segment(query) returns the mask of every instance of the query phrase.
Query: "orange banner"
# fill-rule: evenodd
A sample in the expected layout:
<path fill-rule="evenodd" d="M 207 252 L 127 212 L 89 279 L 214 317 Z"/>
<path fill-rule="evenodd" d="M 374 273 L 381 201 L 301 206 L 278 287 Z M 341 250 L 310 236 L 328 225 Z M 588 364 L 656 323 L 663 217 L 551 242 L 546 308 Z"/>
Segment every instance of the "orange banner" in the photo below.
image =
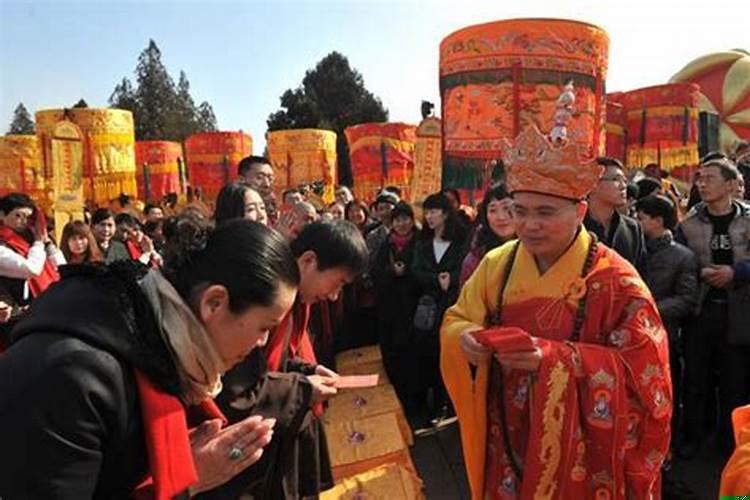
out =
<path fill-rule="evenodd" d="M 325 188 L 323 198 L 328 204 L 334 200 L 334 191 L 336 183 L 337 152 L 336 147 L 337 135 L 333 131 L 314 129 L 292 129 L 267 132 L 267 145 L 268 155 L 274 169 L 276 179 L 275 186 L 279 193 L 285 189 L 315 182 L 323 182 Z"/>
<path fill-rule="evenodd" d="M 548 19 L 514 19 L 467 27 L 448 36 L 440 43 L 440 83 L 442 106 L 444 153 L 443 186 L 466 190 L 475 194 L 482 191 L 490 178 L 493 162 L 502 157 L 503 139 L 511 142 L 522 130 L 533 124 L 546 133 L 552 129 L 557 109 L 556 102 L 566 84 L 572 81 L 575 94 L 574 115 L 567 125 L 568 139 L 580 145 L 589 157 L 604 154 L 605 130 L 604 84 L 607 70 L 609 40 L 605 31 L 595 26 L 575 21 Z"/>
<path fill-rule="evenodd" d="M 183 158 L 182 145 L 176 142 L 164 141 L 137 141 L 136 146 L 136 161 L 137 167 L 136 174 L 138 185 L 139 199 L 144 200 L 161 198 L 169 193 L 181 193 L 180 173 L 178 162 Z M 148 193 L 145 192 L 148 187 Z"/>
<path fill-rule="evenodd" d="M 187 160 L 190 185 L 201 188 L 206 199 L 213 200 L 226 182 L 238 179 L 238 164 L 243 158 L 252 154 L 253 144 L 250 135 L 240 132 L 210 132 L 195 134 L 189 137 L 185 142 L 185 153 Z"/>
<path fill-rule="evenodd" d="M 681 83 L 648 87 L 623 93 L 621 99 L 626 117 L 626 164 L 631 168 L 642 168 L 651 163 L 659 165 L 663 169 L 685 180 L 690 181 L 699 161 L 698 142 L 699 137 L 698 124 L 699 112 L 698 107 L 700 91 L 698 85 Z"/>
<path fill-rule="evenodd" d="M 401 189 L 403 198 L 410 199 L 410 194 L 414 164 L 414 155 L 416 139 L 416 126 L 400 123 L 366 123 L 345 128 L 345 133 L 349 147 L 354 182 L 353 191 L 356 198 L 369 202 L 373 200 L 382 188 L 391 185 Z"/>

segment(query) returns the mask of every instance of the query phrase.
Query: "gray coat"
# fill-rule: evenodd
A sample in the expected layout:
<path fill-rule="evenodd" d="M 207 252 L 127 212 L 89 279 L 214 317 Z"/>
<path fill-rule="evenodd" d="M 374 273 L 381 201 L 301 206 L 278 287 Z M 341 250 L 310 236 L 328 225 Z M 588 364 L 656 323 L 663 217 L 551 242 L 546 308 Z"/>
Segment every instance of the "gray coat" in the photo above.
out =
<path fill-rule="evenodd" d="M 729 340 L 731 344 L 750 345 L 750 285 L 750 207 L 734 201 L 735 217 L 730 223 L 729 232 L 733 253 L 734 282 L 728 291 L 729 313 Z M 712 254 L 710 245 L 713 229 L 706 206 L 701 203 L 694 207 L 678 228 L 677 240 L 690 248 L 696 254 L 701 268 L 712 264 Z M 704 300 L 710 288 L 707 283 L 701 281 L 696 311 L 699 315 Z"/>

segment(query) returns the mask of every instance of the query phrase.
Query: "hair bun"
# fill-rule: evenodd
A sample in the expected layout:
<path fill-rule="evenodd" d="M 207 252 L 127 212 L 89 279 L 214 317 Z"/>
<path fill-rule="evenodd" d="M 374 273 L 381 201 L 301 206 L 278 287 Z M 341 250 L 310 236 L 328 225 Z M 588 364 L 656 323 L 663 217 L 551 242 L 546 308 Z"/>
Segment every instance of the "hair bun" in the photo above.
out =
<path fill-rule="evenodd" d="M 163 249 L 164 269 L 167 273 L 174 272 L 186 265 L 205 249 L 210 235 L 213 230 L 213 226 L 210 220 L 197 210 L 187 210 L 179 215 L 168 218 L 163 225 L 163 230 L 166 242 Z"/>

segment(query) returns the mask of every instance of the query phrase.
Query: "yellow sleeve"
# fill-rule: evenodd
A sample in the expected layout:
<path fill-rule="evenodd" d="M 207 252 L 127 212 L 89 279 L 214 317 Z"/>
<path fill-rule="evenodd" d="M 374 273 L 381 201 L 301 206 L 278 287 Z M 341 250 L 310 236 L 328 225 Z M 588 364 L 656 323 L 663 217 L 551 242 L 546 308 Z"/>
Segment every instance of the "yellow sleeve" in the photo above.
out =
<path fill-rule="evenodd" d="M 496 307 L 499 284 L 504 264 L 507 259 L 509 245 L 504 246 L 489 253 L 483 258 L 476 270 L 465 284 L 455 305 L 448 309 L 444 317 L 440 333 L 441 345 L 440 362 L 442 376 L 459 420 L 462 444 L 468 477 L 473 499 L 483 498 L 483 492 L 487 418 L 486 405 L 486 396 L 489 367 L 489 361 L 479 366 L 473 379 L 471 370 L 460 346 L 460 334 L 470 328 L 480 328 L 484 327 L 487 314 Z"/>
<path fill-rule="evenodd" d="M 732 416 L 735 429 L 735 436 L 737 444 L 735 451 L 727 463 L 721 475 L 720 496 L 744 496 L 750 494 L 750 405 L 733 410 Z"/>

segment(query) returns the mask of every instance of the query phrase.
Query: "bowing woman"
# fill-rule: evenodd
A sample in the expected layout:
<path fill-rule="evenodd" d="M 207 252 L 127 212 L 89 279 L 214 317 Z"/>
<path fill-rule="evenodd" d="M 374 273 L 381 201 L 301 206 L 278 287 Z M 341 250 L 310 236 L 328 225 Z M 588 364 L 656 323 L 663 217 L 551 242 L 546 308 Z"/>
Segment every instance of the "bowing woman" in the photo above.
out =
<path fill-rule="evenodd" d="M 148 498 L 164 499 L 181 498 L 218 487 L 256 462 L 271 439 L 274 421 L 253 415 L 229 426 L 211 399 L 221 391 L 221 375 L 266 340 L 269 330 L 277 325 L 293 304 L 299 281 L 299 270 L 289 247 L 279 234 L 255 222 L 237 219 L 212 230 L 205 219 L 192 212 L 167 222 L 164 269 L 146 269 L 130 261 L 104 266 L 79 265 L 63 270 L 63 279 L 39 298 L 29 316 L 21 321 L 14 332 L 15 342 L 0 358 L 0 495 L 3 499 L 30 498 L 80 499 L 85 498 L 126 498 L 145 493 Z M 198 427 L 189 432 L 187 418 Z"/>

